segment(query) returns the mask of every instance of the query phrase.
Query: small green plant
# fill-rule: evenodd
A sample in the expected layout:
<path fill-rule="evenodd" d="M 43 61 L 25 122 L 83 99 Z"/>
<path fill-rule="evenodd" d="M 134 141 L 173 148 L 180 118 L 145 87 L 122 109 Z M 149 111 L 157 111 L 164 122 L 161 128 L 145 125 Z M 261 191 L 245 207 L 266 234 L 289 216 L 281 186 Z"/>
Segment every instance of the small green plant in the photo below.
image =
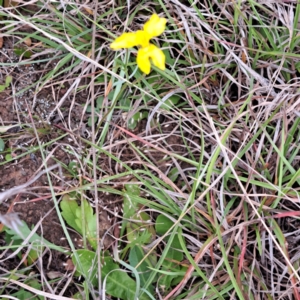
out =
<path fill-rule="evenodd" d="M 96 233 L 97 216 L 93 212 L 93 210 L 87 200 L 83 199 L 80 206 L 77 204 L 76 197 L 71 197 L 74 195 L 65 195 L 62 200 L 60 204 L 62 211 L 62 217 L 66 220 L 67 224 L 83 236 L 84 240 L 84 244 L 86 245 L 85 239 L 87 240 L 92 248 L 95 250 L 97 249 L 97 231 Z"/>
<path fill-rule="evenodd" d="M 23 220 L 22 223 L 18 228 L 18 232 L 10 228 L 4 227 L 5 235 L 5 240 L 7 245 L 16 246 L 21 245 L 23 241 L 27 239 L 28 236 L 31 236 L 28 242 L 31 248 L 24 262 L 26 266 L 27 265 L 31 265 L 36 261 L 43 251 L 45 247 L 64 253 L 67 253 L 65 249 L 54 244 L 53 244 L 42 237 L 35 233 L 32 236 L 32 231 Z M 23 254 L 18 253 L 20 260 Z"/>
<path fill-rule="evenodd" d="M 128 254 L 130 266 L 134 268 L 138 271 L 140 279 L 141 287 L 147 291 L 150 295 L 154 295 L 154 284 L 157 283 L 166 292 L 173 286 L 180 282 L 184 275 L 187 267 L 182 265 L 184 254 L 177 234 L 172 241 L 169 250 L 166 254 L 158 253 L 156 249 L 150 252 L 149 244 L 155 240 L 156 236 L 163 236 L 174 224 L 170 219 L 163 215 L 158 215 L 155 224 L 151 223 L 151 218 L 149 214 L 145 212 L 140 212 L 140 206 L 137 199 L 140 195 L 140 190 L 137 185 L 125 184 L 123 213 L 124 219 L 122 226 L 121 232 L 126 232 L 128 243 L 122 252 L 122 258 Z M 157 262 L 157 258 L 161 255 L 165 255 L 163 262 L 159 270 L 155 269 Z M 170 237 L 166 236 L 163 241 L 167 243 Z M 148 286 L 147 284 L 150 279 L 151 282 Z M 151 277 L 153 271 L 155 275 Z"/>
<path fill-rule="evenodd" d="M 126 271 L 121 269 L 120 267 L 113 259 L 109 254 L 110 253 L 105 253 L 104 257 L 101 260 L 101 276 L 103 280 L 103 287 L 108 295 L 122 299 L 135 299 L 137 288 L 137 284 L 135 280 L 130 277 Z M 77 261 L 73 255 L 72 260 L 79 274 L 83 276 L 86 280 L 94 286 L 98 286 L 97 269 L 98 271 L 97 262 L 97 257 L 96 252 L 85 249 L 81 249 L 76 251 L 79 258 Z M 138 299 L 146 300 L 150 298 L 145 295 Z"/>
<path fill-rule="evenodd" d="M 23 56 L 25 58 L 29 58 L 31 57 L 33 53 L 30 51 L 22 47 L 23 48 L 14 48 L 14 53 L 18 56 Z"/>
<path fill-rule="evenodd" d="M 62 215 L 68 225 L 74 229 L 83 236 L 83 240 L 85 237 L 94 251 L 87 249 L 80 249 L 73 253 L 72 258 L 73 263 L 76 268 L 78 276 L 82 275 L 88 283 L 94 286 L 98 286 L 97 267 L 97 256 L 96 251 L 98 238 L 97 240 L 96 232 L 97 216 L 93 214 L 93 210 L 89 203 L 84 199 L 80 205 L 77 204 L 76 198 L 66 194 L 60 204 L 62 211 Z M 103 279 L 106 286 L 106 293 L 112 296 L 122 299 L 133 299 L 137 289 L 136 281 L 127 274 L 126 271 L 121 270 L 119 265 L 115 262 L 113 260 L 109 253 L 105 252 L 103 258 L 101 258 L 102 265 L 101 270 L 101 276 Z M 141 299 L 147 300 L 149 298 L 145 295 L 140 298 Z"/>
<path fill-rule="evenodd" d="M 5 83 L 1 85 L 0 83 L 0 92 L 4 91 L 5 89 L 9 87 L 9 86 L 12 81 L 12 76 L 6 76 L 5 81 Z"/>
<path fill-rule="evenodd" d="M 165 255 L 164 260 L 159 270 L 155 270 L 157 259 L 161 254 L 154 250 L 150 251 L 149 245 L 155 240 L 156 235 L 163 236 L 174 224 L 170 219 L 163 215 L 158 216 L 155 224 L 151 222 L 151 217 L 147 212 L 140 211 L 141 207 L 136 199 L 140 196 L 140 189 L 138 185 L 129 183 L 125 185 L 123 193 L 124 204 L 123 207 L 123 220 L 121 228 L 121 236 L 126 236 L 128 242 L 120 253 L 120 256 L 115 254 L 114 261 L 108 252 L 104 252 L 101 257 L 101 277 L 107 294 L 122 299 L 134 299 L 135 295 L 139 296 L 139 299 L 149 299 L 148 295 L 155 295 L 155 283 L 158 283 L 161 288 L 168 290 L 179 282 L 183 277 L 187 267 L 182 265 L 183 257 L 183 251 L 178 237 L 176 235 L 171 243 L 169 251 Z M 87 200 L 83 199 L 80 206 L 75 195 L 66 195 L 60 203 L 62 214 L 68 225 L 74 229 L 83 236 L 83 240 L 87 240 L 92 249 L 91 251 L 86 243 L 84 249 L 80 249 L 73 253 L 72 258 L 73 263 L 76 268 L 76 274 L 83 276 L 88 283 L 95 287 L 98 286 L 97 268 L 97 245 L 96 226 L 97 218 Z M 170 237 L 166 236 L 163 242 L 168 243 Z M 121 269 L 121 265 L 131 272 L 128 273 Z M 155 272 L 155 276 L 151 277 L 153 272 Z"/>

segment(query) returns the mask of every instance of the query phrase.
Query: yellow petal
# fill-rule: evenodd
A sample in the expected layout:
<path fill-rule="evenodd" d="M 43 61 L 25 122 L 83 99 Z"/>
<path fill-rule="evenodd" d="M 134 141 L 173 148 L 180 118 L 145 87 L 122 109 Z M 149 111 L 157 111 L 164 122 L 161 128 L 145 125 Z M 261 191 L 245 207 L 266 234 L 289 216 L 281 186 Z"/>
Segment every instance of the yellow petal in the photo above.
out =
<path fill-rule="evenodd" d="M 137 64 L 141 71 L 145 73 L 145 74 L 149 74 L 151 69 L 151 66 L 149 54 L 148 47 L 144 47 L 146 48 L 141 48 L 138 50 L 137 57 Z"/>
<path fill-rule="evenodd" d="M 149 44 L 149 46 L 139 49 L 137 55 L 137 63 L 139 67 L 145 74 L 149 74 L 151 69 L 151 65 L 150 60 L 151 59 L 154 65 L 160 69 L 165 71 L 165 56 L 162 50 L 156 46 L 152 44 Z"/>
<path fill-rule="evenodd" d="M 149 20 L 145 23 L 143 28 L 145 32 L 149 35 L 150 38 L 155 37 L 160 35 L 164 32 L 166 25 L 167 20 L 164 18 L 160 18 L 157 14 L 153 14 Z"/>
<path fill-rule="evenodd" d="M 140 45 L 139 44 L 139 41 L 140 37 L 134 32 L 130 33 L 123 33 L 122 35 L 115 39 L 115 40 L 112 44 L 111 42 L 110 48 L 117 50 L 123 48 L 129 48 Z"/>
<path fill-rule="evenodd" d="M 138 42 L 138 45 L 142 47 L 147 47 L 149 44 L 149 42 L 151 38 L 148 33 L 143 30 L 138 30 L 136 33 L 136 38 Z"/>
<path fill-rule="evenodd" d="M 155 66 L 162 70 L 165 70 L 165 55 L 161 49 L 152 44 L 151 43 L 149 47 L 149 52 L 150 58 L 151 58 L 154 65 Z"/>

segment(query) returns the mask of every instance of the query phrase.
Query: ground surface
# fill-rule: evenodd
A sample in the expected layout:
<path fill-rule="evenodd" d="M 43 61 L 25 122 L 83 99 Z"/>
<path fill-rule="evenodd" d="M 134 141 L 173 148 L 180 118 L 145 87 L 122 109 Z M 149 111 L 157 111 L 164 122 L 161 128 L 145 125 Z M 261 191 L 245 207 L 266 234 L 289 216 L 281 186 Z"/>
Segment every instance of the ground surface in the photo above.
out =
<path fill-rule="evenodd" d="M 59 143 L 65 147 L 78 147 L 78 143 L 68 136 L 61 138 L 65 124 L 61 121 L 71 119 L 71 128 L 75 128 L 75 132 L 79 132 L 82 125 L 87 123 L 88 115 L 81 120 L 82 113 L 85 97 L 76 95 L 75 106 L 70 109 L 71 101 L 67 97 L 60 109 L 65 112 L 62 116 L 54 115 L 48 118 L 55 106 L 54 98 L 58 99 L 64 96 L 65 88 L 55 91 L 50 88 L 43 88 L 35 95 L 32 89 L 14 97 L 16 92 L 21 91 L 30 85 L 35 86 L 39 77 L 55 67 L 55 60 L 51 65 L 47 64 L 31 65 L 23 65 L 16 67 L 1 68 L 2 82 L 6 74 L 10 74 L 13 78 L 15 92 L 10 87 L 0 94 L 0 117 L 3 125 L 24 124 L 30 124 L 33 120 L 42 142 L 46 143 L 59 138 Z M 64 236 L 50 193 L 46 174 L 30 186 L 32 193 L 22 193 L 11 199 L 7 199 L 0 207 L 0 212 L 4 214 L 9 211 L 18 213 L 20 217 L 30 227 L 40 224 L 37 233 L 42 234 L 45 239 L 56 245 L 68 248 L 68 244 Z M 9 143 L 8 147 L 12 149 L 11 156 L 21 156 L 17 161 L 10 163 L 5 162 L 5 165 L 0 168 L 0 189 L 7 190 L 27 182 L 37 174 L 41 167 L 42 159 L 40 154 L 33 153 L 22 156 L 22 153 L 26 153 L 29 147 L 36 146 L 38 142 L 32 128 L 22 128 L 18 126 L 7 131 L 6 136 Z M 108 230 L 112 235 L 112 225 L 114 218 L 114 213 L 119 207 L 122 202 L 122 197 L 118 197 L 112 194 L 100 194 L 101 208 L 100 222 L 101 228 L 101 238 Z M 177 129 L 173 122 L 168 122 L 168 117 L 162 117 L 160 124 L 162 125 L 160 129 L 152 129 L 151 134 L 156 135 L 163 134 L 166 148 L 174 153 L 186 155 L 186 147 L 182 142 L 182 137 L 172 133 Z M 48 166 L 54 165 L 56 160 L 68 165 L 75 157 L 71 154 L 66 157 L 66 152 L 62 150 L 60 146 L 51 145 L 47 150 L 49 154 L 47 158 Z M 130 161 L 135 159 L 135 153 L 128 147 L 126 138 L 122 141 L 123 131 L 116 131 L 114 138 L 119 141 L 122 147 L 113 147 L 112 152 L 116 154 L 120 150 L 120 158 L 124 161 Z M 43 261 L 48 271 L 56 271 L 65 272 L 68 257 L 54 250 L 49 264 L 48 260 Z M 151 148 L 146 155 L 157 167 L 154 171 L 163 174 L 168 168 L 169 161 L 164 160 L 164 154 Z M 13 52 L 14 46 L 13 40 L 5 38 L 2 50 L 7 56 L 1 56 L 2 63 L 21 61 Z M 112 175 L 118 173 L 118 165 L 104 156 L 99 156 L 99 163 L 107 174 Z M 141 121 L 133 132 L 137 134 L 145 134 L 146 122 Z M 64 190 L 66 186 L 59 179 L 59 175 L 56 171 L 57 182 L 54 186 L 56 191 Z M 77 233 L 70 231 L 74 244 L 80 247 L 82 244 Z M 199 137 L 192 135 L 186 134 L 186 138 L 191 138 L 191 143 L 199 144 Z M 108 234 L 104 241 L 105 248 L 109 249 L 112 241 Z M 142 162 L 135 161 L 132 168 L 139 168 Z M 145 146 L 142 142 L 135 142 L 136 146 L 141 148 Z M 5 151 L 1 157 L 3 163 L 5 160 Z M 123 189 L 122 181 L 117 188 Z M 188 167 L 188 163 L 183 163 L 182 167 Z"/>
<path fill-rule="evenodd" d="M 80 290 L 79 298 L 101 299 L 100 292 L 110 299 L 143 299 L 145 290 L 156 299 L 246 299 L 300 299 L 299 249 L 300 173 L 300 65 L 299 28 L 300 4 L 294 1 L 105 1 L 33 1 L 15 6 L 6 2 L 0 8 L 0 90 L 0 185 L 0 218 L 8 223 L 4 233 L 0 223 L 0 294 L 10 295 L 17 290 L 16 298 L 27 299 L 47 293 L 47 298 L 72 297 Z M 165 52 L 167 68 L 163 71 L 152 66 L 149 76 L 141 73 L 135 62 L 139 47 L 113 51 L 109 44 L 122 33 L 139 31 L 154 12 L 167 19 L 165 31 L 151 41 Z M 30 266 L 29 259 L 34 242 L 20 239 L 15 242 L 9 228 L 16 228 L 18 219 L 15 213 L 28 225 L 30 234 L 37 234 L 57 247 L 55 251 L 48 244 Z M 67 198 L 75 206 L 87 202 L 90 220 L 81 217 L 80 224 L 87 226 L 79 235 L 78 224 L 65 226 L 60 205 Z M 32 180 L 32 184 L 23 191 L 1 200 L 1 191 L 8 191 Z M 89 222 L 99 224 L 95 244 L 91 240 L 85 245 Z M 71 221 L 88 210 L 82 204 L 79 213 Z M 63 251 L 74 250 L 72 258 Z M 93 106 L 95 125 L 91 126 Z"/>
<path fill-rule="evenodd" d="M 59 137 L 62 133 L 55 125 L 62 126 L 61 119 L 53 117 L 51 124 L 47 119 L 55 105 L 51 88 L 43 88 L 35 95 L 32 89 L 18 95 L 17 92 L 25 89 L 29 86 L 35 86 L 39 77 L 47 73 L 49 69 L 55 67 L 55 61 L 51 64 L 37 64 L 22 65 L 15 67 L 1 67 L 0 79 L 1 83 L 7 74 L 13 77 L 13 89 L 9 88 L 0 93 L 0 118 L 2 125 L 25 124 L 32 124 L 32 120 L 41 133 L 41 142 L 46 143 Z M 38 233 L 43 235 L 45 239 L 56 245 L 68 248 L 68 244 L 66 240 L 49 193 L 47 176 L 43 175 L 30 186 L 32 193 L 28 194 L 21 193 L 12 199 L 7 199 L 0 207 L 1 214 L 9 211 L 18 213 L 20 217 L 30 227 L 34 226 L 39 223 Z M 38 145 L 32 128 L 17 126 L 6 132 L 9 141 L 6 146 L 10 148 L 12 157 L 21 156 L 18 160 L 0 167 L 0 187 L 3 191 L 26 183 L 38 173 L 41 167 L 42 159 L 40 155 L 35 152 L 22 156 L 30 147 Z M 69 110 L 70 104 L 67 98 L 61 110 L 67 110 L 73 126 L 76 127 L 80 120 L 84 98 L 76 97 L 76 108 Z M 2 48 L 1 63 L 21 61 L 14 53 L 14 43 L 12 39 L 5 38 Z M 55 160 L 60 161 L 68 165 L 74 157 L 68 156 L 58 146 L 46 149 L 50 152 L 47 161 L 49 166 L 55 164 Z M 49 270 L 66 272 L 65 264 L 67 259 L 65 255 L 53 251 L 53 256 L 50 261 L 43 261 Z M 100 218 L 101 230 L 102 235 L 111 225 L 106 212 L 102 211 Z M 73 141 L 66 137 L 58 140 L 64 145 L 74 145 Z M 75 244 L 80 246 L 78 234 L 70 232 Z M 55 190 L 59 191 L 65 188 L 58 178 Z M 114 196 L 105 195 L 104 203 L 114 200 Z M 58 97 L 63 97 L 64 89 L 54 93 Z M 5 151 L 1 157 L 1 162 L 5 161 Z"/>

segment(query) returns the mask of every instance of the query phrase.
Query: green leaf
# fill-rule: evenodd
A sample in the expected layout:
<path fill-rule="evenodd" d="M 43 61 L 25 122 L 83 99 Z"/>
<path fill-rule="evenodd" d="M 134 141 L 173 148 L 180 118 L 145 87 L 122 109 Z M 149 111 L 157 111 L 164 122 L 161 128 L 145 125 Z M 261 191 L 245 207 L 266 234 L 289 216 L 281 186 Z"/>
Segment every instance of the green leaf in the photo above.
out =
<path fill-rule="evenodd" d="M 101 275 L 103 287 L 105 283 L 105 290 L 108 295 L 122 299 L 133 299 L 136 291 L 136 282 L 130 277 L 126 271 L 122 271 L 117 263 L 114 262 L 111 256 L 105 256 L 102 260 Z M 97 256 L 95 252 L 89 250 L 81 249 L 76 251 L 79 261 L 75 260 L 75 255 L 72 256 L 72 261 L 76 268 L 76 271 L 95 287 L 98 285 L 97 270 Z M 147 300 L 149 299 L 145 294 L 139 299 L 143 300 Z"/>
<path fill-rule="evenodd" d="M 90 244 L 95 251 L 97 248 L 98 243 L 97 232 L 97 215 L 95 214 L 88 219 L 87 220 L 87 238 Z"/>
<path fill-rule="evenodd" d="M 104 96 L 100 96 L 96 99 L 95 104 L 95 112 L 98 112 L 99 113 L 101 108 L 103 104 L 104 98 Z M 93 106 L 89 105 L 86 110 L 86 112 L 91 113 L 92 111 L 92 107 Z M 113 93 L 109 93 L 108 98 L 110 100 L 112 100 L 113 96 Z M 98 118 L 96 115 L 95 118 L 97 117 Z"/>
<path fill-rule="evenodd" d="M 141 246 L 136 245 L 130 249 L 129 260 L 131 266 L 135 268 L 138 264 L 139 266 L 136 268 L 139 273 L 140 277 L 141 287 L 145 286 L 144 285 L 147 281 L 149 277 L 151 270 L 150 268 L 153 268 L 155 264 L 154 262 L 150 260 L 150 256 L 146 257 L 145 259 L 145 254 Z M 153 286 L 149 286 L 148 291 L 153 295 L 154 293 Z"/>
<path fill-rule="evenodd" d="M 161 109 L 165 109 L 165 110 L 169 111 L 179 102 L 180 98 L 178 95 L 174 95 L 172 96 L 163 103 L 160 107 Z"/>
<path fill-rule="evenodd" d="M 19 258 L 24 258 L 24 265 L 29 266 L 33 264 L 41 255 L 43 253 L 45 244 L 39 243 L 39 239 L 41 239 L 37 234 L 38 239 L 36 241 L 32 241 L 31 246 L 31 248 L 28 253 L 27 252 L 25 259 L 24 256 L 25 255 L 20 252 L 18 255 Z M 21 237 L 15 233 L 12 233 L 9 229 L 5 228 L 6 233 L 5 236 L 5 241 L 7 245 L 9 244 L 12 246 L 19 246 L 23 241 Z"/>
<path fill-rule="evenodd" d="M 40 247 L 40 249 L 38 251 L 34 249 L 31 249 L 28 254 L 25 261 L 24 262 L 25 265 L 28 266 L 32 265 L 41 255 L 41 254 L 43 251 L 43 247 Z M 36 248 L 36 245 L 35 246 Z"/>
<path fill-rule="evenodd" d="M 92 127 L 92 117 L 89 117 L 88 120 L 88 126 L 91 127 Z M 98 116 L 95 116 L 94 121 L 96 124 L 98 121 Z"/>
<path fill-rule="evenodd" d="M 35 232 L 32 236 L 32 232 L 24 221 L 22 221 L 22 225 L 18 226 L 19 233 L 18 233 L 11 229 L 7 228 L 5 230 L 7 234 L 11 236 L 11 240 L 26 240 L 29 235 L 31 236 L 29 240 L 28 239 L 28 243 L 31 243 L 40 249 L 40 247 L 46 246 L 50 248 L 51 249 L 56 250 L 60 252 L 67 253 L 65 249 L 54 244 L 41 237 L 37 234 Z"/>
<path fill-rule="evenodd" d="M 182 248 L 179 239 L 177 235 L 175 235 L 172 241 L 170 251 L 166 254 L 166 258 L 170 258 L 170 260 L 181 261 L 183 260 L 183 253 L 181 252 Z M 157 234 L 162 235 L 163 235 L 172 227 L 174 223 L 168 218 L 164 215 L 159 215 L 156 220 L 156 222 L 155 226 Z M 168 241 L 169 237 L 166 237 L 165 240 Z"/>
<path fill-rule="evenodd" d="M 130 183 L 126 183 L 128 184 L 125 184 L 125 188 L 126 192 L 127 193 L 131 195 L 134 195 L 139 196 L 140 194 L 140 189 L 139 185 Z"/>
<path fill-rule="evenodd" d="M 10 295 L 20 300 L 29 300 L 27 299 L 36 300 L 40 300 L 45 299 L 44 297 L 35 295 L 27 291 L 22 288 L 21 287 L 18 291 Z M 31 279 L 27 280 L 23 283 L 30 287 L 39 290 L 41 290 L 41 285 L 38 280 L 34 279 Z M 3 299 L 2 297 L 1 299 Z"/>
<path fill-rule="evenodd" d="M 127 127 L 132 130 L 137 126 L 138 122 L 144 119 L 148 118 L 148 112 L 138 112 L 136 113 L 128 120 Z"/>
<path fill-rule="evenodd" d="M 170 65 L 173 65 L 175 61 L 171 56 L 170 51 L 167 50 L 163 50 L 164 53 L 166 58 L 166 63 Z M 163 43 L 162 48 L 163 48 L 167 49 L 168 45 L 168 43 Z"/>
<path fill-rule="evenodd" d="M 174 167 L 176 168 L 172 168 L 168 174 L 168 178 L 173 182 L 175 182 L 177 179 L 179 175 L 178 168 Z"/>
<path fill-rule="evenodd" d="M 125 184 L 125 190 L 123 194 L 123 217 L 124 219 L 122 223 L 121 235 L 123 235 L 125 230 L 126 224 L 129 222 L 125 219 L 129 219 L 134 215 L 135 215 L 138 210 L 138 203 L 134 201 L 134 197 L 140 195 L 140 188 L 137 184 Z"/>
<path fill-rule="evenodd" d="M 97 228 L 96 230 L 97 222 L 97 216 L 93 213 L 93 209 L 89 203 L 86 199 L 83 199 L 81 206 L 77 208 L 76 213 L 76 217 L 77 217 L 75 221 L 78 227 L 79 226 L 81 229 L 85 228 L 82 231 L 82 234 L 85 233 L 88 240 L 90 244 L 93 248 L 95 251 L 97 248 Z"/>
<path fill-rule="evenodd" d="M 12 155 L 13 154 L 9 153 L 5 155 L 5 159 L 6 161 L 10 161 L 14 158 L 12 158 Z"/>
<path fill-rule="evenodd" d="M 72 299 L 76 299 L 81 300 L 85 299 L 83 295 L 83 292 L 79 293 L 81 292 L 77 292 L 76 294 L 72 295 Z"/>
<path fill-rule="evenodd" d="M 175 235 L 172 241 L 169 251 L 165 254 L 165 259 L 162 265 L 162 271 L 168 271 L 179 272 L 182 268 L 180 263 L 184 258 L 181 245 L 179 239 L 177 235 Z M 164 215 L 159 215 L 156 220 L 155 226 L 157 234 L 162 235 L 166 234 L 167 231 L 172 227 L 174 223 L 168 218 Z M 160 277 L 159 284 L 160 286 L 164 286 L 165 289 L 168 290 L 184 277 L 183 276 L 173 275 L 164 275 Z M 170 237 L 166 237 L 164 240 L 167 242 Z"/>
<path fill-rule="evenodd" d="M 6 76 L 5 83 L 5 85 L 7 88 L 12 81 L 12 76 Z"/>
<path fill-rule="evenodd" d="M 83 199 L 80 207 L 76 201 L 71 199 L 70 195 L 65 195 L 63 199 L 60 204 L 62 211 L 62 215 L 66 222 L 70 226 L 82 235 L 84 234 L 89 242 L 93 249 L 97 249 L 98 238 L 97 237 L 97 216 L 93 213 L 93 209 L 87 200 Z"/>
<path fill-rule="evenodd" d="M 71 161 L 68 166 L 67 169 L 71 176 L 75 177 L 76 179 L 78 175 L 78 166 L 77 162 L 73 161 Z"/>
<path fill-rule="evenodd" d="M 80 250 L 76 250 L 77 256 L 79 260 L 79 261 L 76 260 L 76 256 L 72 254 L 72 261 L 75 267 L 76 267 L 76 271 L 81 275 L 89 282 L 94 286 L 98 286 L 98 279 L 96 275 L 97 273 L 97 256 L 95 252 L 93 251 L 88 250 L 84 249 L 78 249 Z"/>
<path fill-rule="evenodd" d="M 135 245 L 143 245 L 149 243 L 151 239 L 152 235 L 152 234 L 147 231 L 139 232 L 140 228 L 140 227 L 132 222 L 128 223 L 127 223 L 126 227 L 127 233 L 127 239 L 130 244 L 127 246 L 132 247 Z"/>
<path fill-rule="evenodd" d="M 5 148 L 5 144 L 2 138 L 0 138 L 0 152 L 2 152 Z"/>
<path fill-rule="evenodd" d="M 105 288 L 106 292 L 110 295 L 118 298 L 127 300 L 128 299 L 134 299 L 135 294 L 136 290 L 136 283 L 126 272 L 121 270 L 118 265 L 113 261 L 112 257 L 104 257 L 104 263 L 101 269 L 102 277 L 105 281 Z M 145 300 L 150 299 L 144 294 L 138 299 Z"/>
<path fill-rule="evenodd" d="M 155 225 L 155 229 L 158 235 L 163 235 L 172 227 L 174 223 L 168 218 L 164 215 L 163 216 L 162 214 L 157 217 Z"/>
<path fill-rule="evenodd" d="M 62 215 L 65 220 L 69 226 L 76 230 L 78 233 L 82 234 L 82 227 L 77 225 L 76 218 L 77 220 L 76 212 L 79 207 L 75 199 L 71 199 L 71 196 L 67 194 L 68 195 L 64 195 L 62 201 L 60 202 L 60 206 L 62 211 Z"/>
<path fill-rule="evenodd" d="M 128 222 L 126 226 L 127 232 L 127 238 L 130 243 L 135 243 L 138 239 L 140 240 L 140 244 L 147 244 L 151 242 L 151 238 L 156 236 L 155 235 L 155 231 L 153 226 L 151 223 L 151 219 L 149 215 L 147 213 L 143 212 L 139 212 L 135 214 L 129 219 L 133 220 L 133 222 Z"/>
<path fill-rule="evenodd" d="M 181 271 L 182 268 L 179 263 L 183 258 L 183 254 L 179 251 L 175 249 L 171 248 L 170 248 L 166 255 L 166 256 L 161 269 L 165 271 L 172 271 L 177 272 Z M 164 286 L 167 291 L 171 286 L 172 286 L 181 281 L 181 280 L 184 276 L 185 275 L 180 276 L 176 275 L 172 275 L 168 274 L 169 275 L 164 275 L 160 277 L 159 284 L 160 286 Z M 173 246 L 173 241 L 171 246 L 172 248 Z M 178 263 L 175 262 L 178 261 Z"/>
<path fill-rule="evenodd" d="M 14 53 L 18 56 L 22 56 L 22 54 L 24 58 L 30 58 L 32 56 L 32 52 L 23 48 L 14 48 Z"/>
<path fill-rule="evenodd" d="M 12 80 L 12 76 L 6 76 L 5 83 L 6 84 L 0 85 L 0 92 L 4 91 L 9 85 L 10 84 Z"/>
<path fill-rule="evenodd" d="M 119 105 L 122 110 L 126 112 L 128 112 L 130 109 L 132 105 L 132 101 L 128 98 L 123 98 L 119 101 Z"/>

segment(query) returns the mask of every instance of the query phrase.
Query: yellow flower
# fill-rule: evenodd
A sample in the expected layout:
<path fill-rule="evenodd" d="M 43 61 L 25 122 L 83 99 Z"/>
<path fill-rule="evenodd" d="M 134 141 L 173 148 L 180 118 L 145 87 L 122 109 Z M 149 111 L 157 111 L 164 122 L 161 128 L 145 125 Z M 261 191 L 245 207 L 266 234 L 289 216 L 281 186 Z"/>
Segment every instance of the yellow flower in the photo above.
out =
<path fill-rule="evenodd" d="M 116 39 L 110 46 L 113 50 L 117 50 L 123 48 L 130 48 L 135 46 L 139 46 L 140 48 L 137 55 L 137 63 L 139 67 L 144 73 L 149 74 L 151 69 L 151 65 L 150 60 L 151 59 L 154 65 L 163 71 L 165 68 L 165 56 L 162 50 L 150 43 L 150 39 L 159 35 L 162 34 L 165 29 L 167 20 L 164 18 L 160 18 L 157 14 L 153 14 L 148 21 L 144 24 L 143 29 L 136 32 L 128 33 L 124 33 Z"/>

